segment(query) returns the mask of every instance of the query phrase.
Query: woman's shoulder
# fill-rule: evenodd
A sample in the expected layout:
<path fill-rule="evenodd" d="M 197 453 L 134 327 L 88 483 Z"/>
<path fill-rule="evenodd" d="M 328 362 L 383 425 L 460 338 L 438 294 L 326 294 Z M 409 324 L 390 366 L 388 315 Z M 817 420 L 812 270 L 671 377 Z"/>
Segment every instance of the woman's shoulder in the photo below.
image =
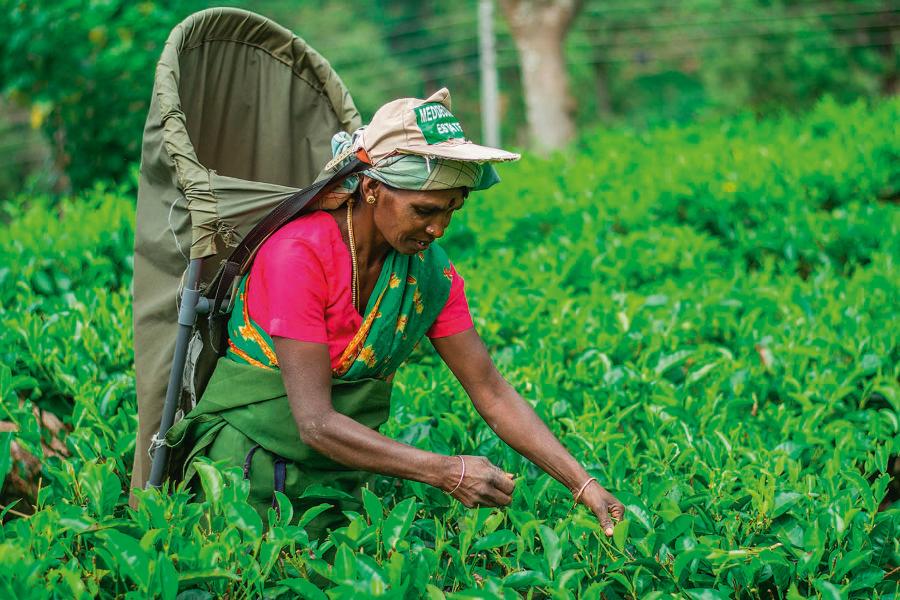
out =
<path fill-rule="evenodd" d="M 329 265 L 333 259 L 335 244 L 342 243 L 340 231 L 334 219 L 329 212 L 321 211 L 313 211 L 295 219 L 282 227 L 263 243 L 257 255 L 256 262 L 269 263 L 273 261 L 288 262 L 293 259 L 305 260 L 311 257 L 316 259 L 325 266 Z"/>
<path fill-rule="evenodd" d="M 318 210 L 303 215 L 293 220 L 282 227 L 271 236 L 267 242 L 272 241 L 277 242 L 281 241 L 296 240 L 311 246 L 325 245 L 330 247 L 335 241 L 340 239 L 340 231 L 334 218 L 326 211 Z"/>

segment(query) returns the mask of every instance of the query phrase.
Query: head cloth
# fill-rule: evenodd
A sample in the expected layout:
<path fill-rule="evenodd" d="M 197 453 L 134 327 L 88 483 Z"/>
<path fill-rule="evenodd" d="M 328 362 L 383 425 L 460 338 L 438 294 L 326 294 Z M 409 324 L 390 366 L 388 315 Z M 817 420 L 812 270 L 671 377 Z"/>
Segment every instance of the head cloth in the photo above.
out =
<path fill-rule="evenodd" d="M 345 132 L 336 133 L 331 141 L 333 158 L 323 169 L 317 180 L 329 178 L 361 151 L 373 165 L 362 173 L 393 188 L 409 190 L 444 190 L 464 187 L 471 191 L 486 189 L 500 181 L 492 163 L 519 159 L 519 155 L 499 149 L 475 144 L 465 138 L 461 125 L 449 110 L 451 105 L 449 91 L 443 88 L 426 99 L 403 98 L 392 101 L 379 108 L 368 125 L 358 129 L 351 135 Z M 334 208 L 345 202 L 358 186 L 359 175 L 352 175 L 315 204 L 320 208 Z"/>
<path fill-rule="evenodd" d="M 499 177 L 490 163 L 481 163 L 407 154 L 398 154 L 384 159 L 362 173 L 393 188 L 408 190 L 444 190 L 464 187 L 472 191 L 485 189 L 499 182 Z M 326 177 L 340 169 L 352 155 L 353 141 L 359 134 L 359 130 L 352 136 L 346 132 L 340 132 L 334 135 L 331 142 L 333 157 L 320 174 L 317 180 Z M 333 208 L 342 204 L 357 189 L 359 182 L 359 175 L 351 175 L 322 199 L 320 208 Z"/>

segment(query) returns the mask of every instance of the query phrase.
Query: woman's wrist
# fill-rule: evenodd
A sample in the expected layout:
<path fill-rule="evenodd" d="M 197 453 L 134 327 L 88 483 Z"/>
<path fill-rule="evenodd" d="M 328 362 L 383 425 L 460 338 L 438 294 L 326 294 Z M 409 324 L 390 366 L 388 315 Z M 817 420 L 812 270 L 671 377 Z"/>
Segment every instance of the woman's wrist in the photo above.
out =
<path fill-rule="evenodd" d="M 591 484 L 596 483 L 597 479 L 594 477 L 589 477 L 578 487 L 577 491 L 573 491 L 573 505 L 577 505 L 579 501 L 583 496 L 587 489 Z"/>
<path fill-rule="evenodd" d="M 462 484 L 465 477 L 466 471 L 466 464 L 464 458 L 460 454 L 455 457 L 458 458 L 460 462 L 460 466 L 461 470 L 459 478 L 455 486 L 451 489 L 446 492 L 451 495 L 459 489 Z"/>
<path fill-rule="evenodd" d="M 462 465 L 458 456 L 449 456 L 434 454 L 433 464 L 429 470 L 429 475 L 427 483 L 443 491 L 448 492 L 458 485 L 462 471 Z"/>
<path fill-rule="evenodd" d="M 566 470 L 560 469 L 560 476 L 556 478 L 564 485 L 565 485 L 572 495 L 574 497 L 585 483 L 591 476 L 575 459 L 569 456 L 571 463 L 564 466 Z"/>

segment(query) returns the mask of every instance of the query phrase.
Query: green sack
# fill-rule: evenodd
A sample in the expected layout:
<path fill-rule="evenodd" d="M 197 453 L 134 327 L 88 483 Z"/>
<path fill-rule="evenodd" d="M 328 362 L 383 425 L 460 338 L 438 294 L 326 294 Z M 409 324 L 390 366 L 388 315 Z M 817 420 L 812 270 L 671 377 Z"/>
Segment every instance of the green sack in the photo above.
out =
<path fill-rule="evenodd" d="M 289 406 L 280 371 L 269 371 L 223 359 L 219 360 L 202 400 L 187 416 L 172 427 L 165 438 L 166 443 L 186 457 L 183 477 L 199 491 L 194 461 L 199 455 L 232 466 L 243 466 L 250 483 L 250 501 L 264 520 L 273 501 L 276 479 L 276 462 L 284 463 L 284 492 L 291 500 L 298 518 L 306 509 L 326 501 L 336 505 L 321 515 L 307 529 L 311 536 L 318 536 L 340 519 L 344 510 L 361 511 L 360 489 L 372 480 L 373 474 L 350 469 L 317 452 L 302 442 Z M 389 417 L 391 384 L 381 379 L 363 379 L 352 381 L 332 379 L 332 402 L 335 410 L 372 429 L 378 429 Z M 323 500 L 321 495 L 306 493 L 318 485 L 332 487 L 347 494 L 339 500 Z"/>

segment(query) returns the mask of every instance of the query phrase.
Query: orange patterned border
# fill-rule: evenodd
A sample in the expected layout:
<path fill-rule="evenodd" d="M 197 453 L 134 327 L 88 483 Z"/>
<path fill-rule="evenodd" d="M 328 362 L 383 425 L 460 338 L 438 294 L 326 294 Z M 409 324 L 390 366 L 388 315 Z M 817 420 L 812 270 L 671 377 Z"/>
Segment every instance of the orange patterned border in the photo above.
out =
<path fill-rule="evenodd" d="M 265 340 L 256 330 L 251 324 L 246 298 L 246 289 L 249 284 L 249 275 L 241 297 L 244 324 L 237 329 L 244 338 L 256 343 L 260 348 L 266 357 L 271 367 L 279 367 L 277 357 L 273 349 L 267 344 Z"/>
<path fill-rule="evenodd" d="M 338 367 L 333 370 L 333 374 L 338 377 L 347 373 L 362 349 L 363 344 L 367 336 L 376 317 L 379 316 L 379 307 L 387 288 L 385 288 L 379 295 L 375 305 L 366 318 L 362 325 L 340 357 Z"/>
<path fill-rule="evenodd" d="M 260 368 L 267 370 L 274 370 L 270 367 L 265 365 L 246 354 L 246 353 L 235 345 L 232 340 L 229 339 L 228 342 L 230 350 L 239 357 L 244 360 L 252 366 Z"/>

